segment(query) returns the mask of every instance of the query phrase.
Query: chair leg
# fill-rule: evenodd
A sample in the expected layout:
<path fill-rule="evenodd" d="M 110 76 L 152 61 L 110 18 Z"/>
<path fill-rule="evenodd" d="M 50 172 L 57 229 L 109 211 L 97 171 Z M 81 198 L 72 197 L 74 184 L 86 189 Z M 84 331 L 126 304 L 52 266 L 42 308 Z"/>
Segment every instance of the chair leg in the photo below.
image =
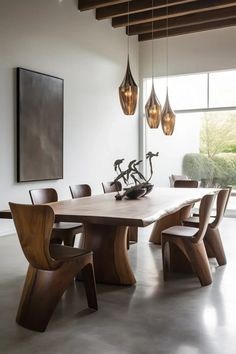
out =
<path fill-rule="evenodd" d="M 126 247 L 128 251 L 130 248 L 130 244 L 129 240 L 130 242 L 129 235 L 129 229 L 131 228 L 128 227 L 127 235 L 126 240 Z"/>
<path fill-rule="evenodd" d="M 169 242 L 162 237 L 161 241 L 162 247 L 162 254 L 163 272 L 163 277 L 164 281 L 167 280 L 167 275 L 170 268 L 170 257 L 169 246 Z"/>
<path fill-rule="evenodd" d="M 167 270 L 168 272 L 181 273 L 191 273 L 193 272 L 190 261 L 186 252 L 185 248 L 181 239 L 176 239 L 165 237 L 162 236 L 162 241 L 160 242 L 163 242 L 162 249 L 163 268 L 164 276 L 164 280 L 166 280 L 167 276 Z"/>
<path fill-rule="evenodd" d="M 68 232 L 64 234 L 64 245 L 67 246 L 74 247 L 75 238 L 76 234 Z"/>
<path fill-rule="evenodd" d="M 98 309 L 96 291 L 96 286 L 94 274 L 93 264 L 91 263 L 89 263 L 81 270 L 82 276 L 84 283 L 87 299 L 89 309 L 90 308 L 92 308 L 96 310 Z"/>
<path fill-rule="evenodd" d="M 88 258 L 81 256 L 80 258 L 74 261 L 65 263 L 57 269 L 52 271 L 38 270 L 29 265 L 23 290 L 20 302 L 16 319 L 17 323 L 26 328 L 37 331 L 43 331 L 45 330 L 57 304 L 64 292 L 77 274 L 88 262 Z"/>
<path fill-rule="evenodd" d="M 224 249 L 218 228 L 216 229 L 212 229 L 208 227 L 206 234 L 204 238 L 204 242 L 206 247 L 207 253 L 209 258 L 214 257 L 215 257 L 219 265 L 220 266 L 225 265 L 227 262 L 225 254 Z"/>
<path fill-rule="evenodd" d="M 138 241 L 138 227 L 131 227 L 133 226 L 129 227 L 128 232 L 129 241 L 131 241 L 137 243 Z"/>
<path fill-rule="evenodd" d="M 212 282 L 212 277 L 209 265 L 209 263 L 205 247 L 203 242 L 198 243 L 194 243 L 190 242 L 188 240 L 184 242 L 185 249 L 194 271 L 198 277 L 200 282 L 202 286 L 206 286 L 211 284 Z"/>

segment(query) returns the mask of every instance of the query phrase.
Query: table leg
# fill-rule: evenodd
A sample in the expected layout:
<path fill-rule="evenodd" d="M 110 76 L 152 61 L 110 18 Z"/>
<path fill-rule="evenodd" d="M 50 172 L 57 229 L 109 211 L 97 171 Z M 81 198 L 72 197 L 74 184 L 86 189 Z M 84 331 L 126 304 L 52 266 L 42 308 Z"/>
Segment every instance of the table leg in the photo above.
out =
<path fill-rule="evenodd" d="M 84 223 L 85 237 L 85 248 L 93 251 L 94 255 L 94 266 L 96 281 L 103 283 L 121 285 L 133 285 L 136 281 L 129 262 L 127 250 L 127 235 L 128 227 L 124 226 L 94 224 Z"/>

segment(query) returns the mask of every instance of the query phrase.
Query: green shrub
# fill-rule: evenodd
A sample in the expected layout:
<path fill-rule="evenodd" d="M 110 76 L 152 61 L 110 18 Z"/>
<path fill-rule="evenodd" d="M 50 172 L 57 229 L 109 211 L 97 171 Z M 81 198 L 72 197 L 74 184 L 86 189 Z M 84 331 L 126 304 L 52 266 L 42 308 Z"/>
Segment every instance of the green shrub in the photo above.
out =
<path fill-rule="evenodd" d="M 201 186 L 208 187 L 223 187 L 229 185 L 236 186 L 236 154 L 232 153 L 224 153 L 216 155 L 213 159 L 208 158 L 205 154 L 198 154 L 185 154 L 183 161 L 183 173 L 187 175 L 189 178 L 194 179 L 201 181 Z"/>
<path fill-rule="evenodd" d="M 183 173 L 187 175 L 189 178 L 194 179 L 201 181 L 206 184 L 210 183 L 212 181 L 214 174 L 214 162 L 202 154 L 193 153 L 191 154 L 187 154 L 184 156 L 183 163 Z"/>
<path fill-rule="evenodd" d="M 223 154 L 219 154 L 213 158 L 214 164 L 215 164 L 215 168 L 213 184 L 217 186 L 221 187 L 229 185 L 236 185 L 236 154 L 228 153 L 229 154 L 225 153 Z"/>
<path fill-rule="evenodd" d="M 223 152 L 226 153 L 236 153 L 236 145 L 229 145 L 225 148 L 224 148 Z"/>

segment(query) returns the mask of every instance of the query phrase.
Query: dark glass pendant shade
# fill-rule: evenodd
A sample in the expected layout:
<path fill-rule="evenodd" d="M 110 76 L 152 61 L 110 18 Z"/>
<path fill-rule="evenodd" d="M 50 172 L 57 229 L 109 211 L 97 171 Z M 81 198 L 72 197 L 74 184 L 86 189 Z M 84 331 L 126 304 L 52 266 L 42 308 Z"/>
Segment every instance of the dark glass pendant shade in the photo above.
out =
<path fill-rule="evenodd" d="M 171 109 L 169 101 L 168 91 L 167 91 L 165 104 L 164 105 L 161 117 L 162 128 L 165 135 L 172 135 L 174 130 L 175 124 L 175 119 L 176 117 L 174 111 Z"/>
<path fill-rule="evenodd" d="M 158 128 L 161 118 L 161 105 L 156 95 L 154 87 L 154 85 L 152 82 L 152 87 L 150 96 L 145 106 L 145 113 L 147 121 L 148 124 L 150 128 Z"/>
<path fill-rule="evenodd" d="M 123 111 L 125 115 L 133 115 L 135 112 L 137 104 L 138 96 L 138 87 L 134 80 L 130 69 L 129 58 L 129 56 L 127 62 L 127 67 L 125 76 L 119 88 L 119 93 L 120 101 L 122 108 Z"/>

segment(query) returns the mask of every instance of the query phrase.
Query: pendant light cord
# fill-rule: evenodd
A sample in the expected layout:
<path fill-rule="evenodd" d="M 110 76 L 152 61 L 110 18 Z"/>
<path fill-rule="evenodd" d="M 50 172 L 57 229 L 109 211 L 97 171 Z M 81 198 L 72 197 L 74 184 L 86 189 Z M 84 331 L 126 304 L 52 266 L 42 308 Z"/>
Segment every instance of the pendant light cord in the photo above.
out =
<path fill-rule="evenodd" d="M 166 27 L 167 25 L 166 34 L 166 55 L 167 59 L 165 60 L 167 60 L 166 65 L 167 81 L 167 92 L 168 90 L 168 84 L 169 68 L 169 11 L 168 7 L 169 5 L 168 0 L 166 2 Z"/>
<path fill-rule="evenodd" d="M 154 45 L 153 41 L 154 35 L 154 13 L 153 4 L 154 6 L 153 0 L 152 1 L 152 85 L 154 85 Z"/>
<path fill-rule="evenodd" d="M 129 32 L 129 27 L 130 13 L 129 15 L 130 10 L 130 6 L 129 2 L 130 0 L 128 2 L 128 60 L 129 58 L 129 46 L 130 48 L 129 43 L 129 36 L 130 30 Z"/>

